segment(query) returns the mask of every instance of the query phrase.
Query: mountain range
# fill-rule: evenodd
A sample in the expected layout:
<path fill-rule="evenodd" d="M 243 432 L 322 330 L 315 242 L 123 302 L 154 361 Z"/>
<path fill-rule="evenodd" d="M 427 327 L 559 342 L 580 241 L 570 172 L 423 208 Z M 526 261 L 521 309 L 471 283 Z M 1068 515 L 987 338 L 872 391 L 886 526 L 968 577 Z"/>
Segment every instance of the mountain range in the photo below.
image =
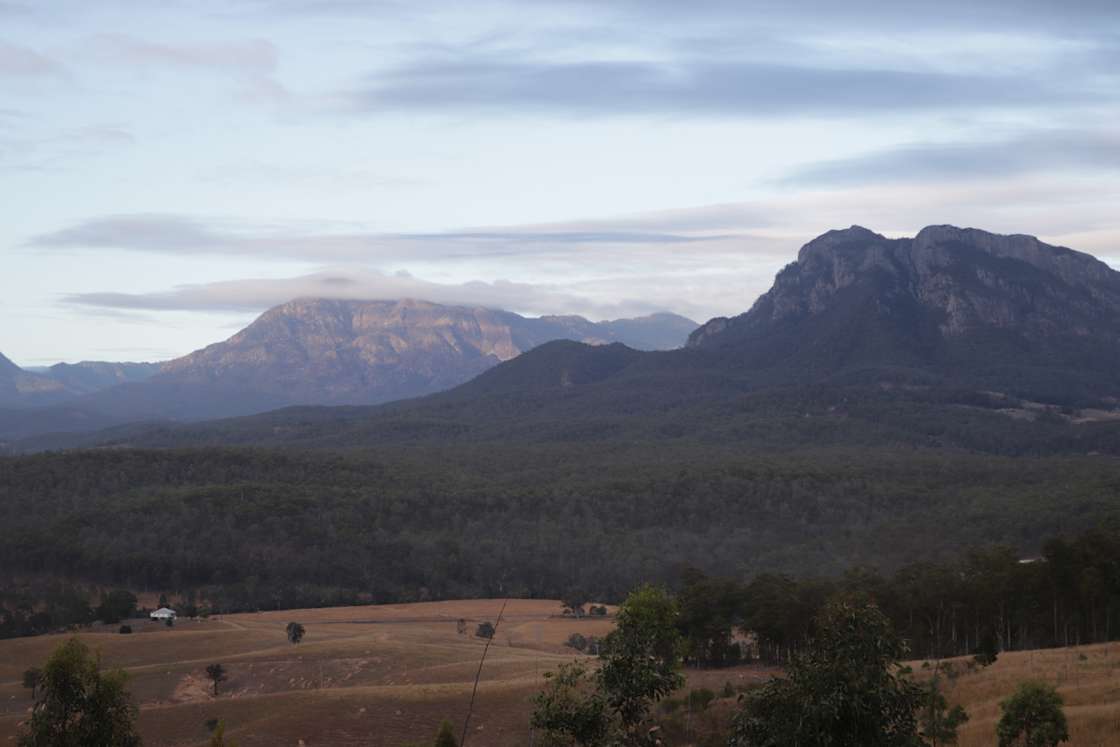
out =
<path fill-rule="evenodd" d="M 134 588 L 189 588 L 229 609 L 300 607 L 357 599 L 563 594 L 573 588 L 614 599 L 640 582 L 672 584 L 680 567 L 701 563 L 703 572 L 743 578 L 771 570 L 826 577 L 852 567 L 887 569 L 959 557 L 966 550 L 999 544 L 1036 557 L 1047 538 L 1120 523 L 1120 301 L 1120 274 L 1087 255 L 1029 238 L 935 225 L 909 238 L 888 238 L 857 226 L 827 233 L 808 243 L 745 313 L 681 330 L 678 349 L 643 352 L 627 345 L 623 333 L 564 319 L 522 324 L 498 312 L 454 311 L 415 302 L 378 305 L 303 300 L 271 311 L 234 338 L 168 364 L 146 381 L 119 385 L 72 400 L 188 407 L 223 392 L 233 408 L 325 396 L 341 402 L 382 382 L 400 392 L 443 391 L 377 404 L 307 404 L 212 420 L 129 422 L 85 433 L 45 433 L 83 414 L 79 404 L 23 409 L 40 435 L 14 441 L 0 461 L 0 568 Z M 27 391 L 41 385 L 9 366 L 4 370 Z M 465 381 L 455 387 L 444 366 L 459 366 Z"/>
<path fill-rule="evenodd" d="M 567 339 L 597 345 L 618 342 L 645 349 L 681 347 L 696 323 L 669 313 L 594 323 L 578 316 L 525 317 L 506 311 L 440 305 L 416 300 L 380 301 L 301 299 L 271 309 L 228 340 L 161 364 L 101 363 L 61 364 L 37 371 L 23 371 L 5 358 L 0 365 L 0 415 L 0 437 L 20 437 L 55 431 L 84 431 L 131 421 L 161 419 L 193 420 L 253 413 L 296 404 L 330 405 L 378 403 L 433 393 L 461 384 L 485 370 L 550 340 Z"/>
<path fill-rule="evenodd" d="M 797 446 L 806 443 L 884 442 L 1004 450 L 1115 450 L 1118 396 L 1120 392 L 1120 274 L 1089 255 L 1020 235 L 1003 236 L 973 229 L 931 225 L 911 238 L 889 238 L 855 226 L 826 233 L 807 244 L 747 312 L 732 318 L 714 318 L 691 333 L 686 348 L 643 353 L 620 344 L 588 345 L 566 340 L 539 345 L 442 394 L 371 408 L 300 408 L 233 420 L 141 432 L 148 443 L 275 443 L 336 446 L 416 440 L 699 438 Z M 98 437 L 107 442 L 132 443 L 138 431 L 125 429 Z"/>

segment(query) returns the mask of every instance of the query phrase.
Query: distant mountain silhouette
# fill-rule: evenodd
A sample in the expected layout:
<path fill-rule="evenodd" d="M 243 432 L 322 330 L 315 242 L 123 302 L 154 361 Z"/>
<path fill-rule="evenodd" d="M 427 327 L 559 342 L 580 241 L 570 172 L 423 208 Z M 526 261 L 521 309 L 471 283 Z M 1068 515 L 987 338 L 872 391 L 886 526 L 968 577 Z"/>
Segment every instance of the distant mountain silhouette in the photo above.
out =
<path fill-rule="evenodd" d="M 64 401 L 67 407 L 42 414 L 43 429 L 28 415 L 0 414 L 0 437 L 23 437 L 52 430 L 87 430 L 128 421 L 163 419 L 192 420 L 249 414 L 291 405 L 371 404 L 424 395 L 454 387 L 495 366 L 552 339 L 569 339 L 597 345 L 619 342 L 644 349 L 680 348 L 697 325 L 684 317 L 664 313 L 633 319 L 593 322 L 577 316 L 524 317 L 507 311 L 439 305 L 417 300 L 375 301 L 300 299 L 272 308 L 232 338 L 153 368 L 81 369 L 52 367 L 49 372 L 68 385 L 52 403 L 111 375 L 126 382 Z M 28 381 L 51 382 L 44 376 L 32 376 Z M 67 412 L 74 416 L 73 426 L 66 426 Z"/>
<path fill-rule="evenodd" d="M 75 394 L 84 394 L 103 390 L 120 384 L 144 381 L 158 373 L 163 363 L 131 362 L 82 361 L 74 364 L 60 363 L 35 371 L 58 382 Z"/>
<path fill-rule="evenodd" d="M 74 394 L 64 385 L 47 376 L 23 370 L 2 354 L 0 354 L 0 407 L 25 407 L 49 404 L 69 398 Z"/>

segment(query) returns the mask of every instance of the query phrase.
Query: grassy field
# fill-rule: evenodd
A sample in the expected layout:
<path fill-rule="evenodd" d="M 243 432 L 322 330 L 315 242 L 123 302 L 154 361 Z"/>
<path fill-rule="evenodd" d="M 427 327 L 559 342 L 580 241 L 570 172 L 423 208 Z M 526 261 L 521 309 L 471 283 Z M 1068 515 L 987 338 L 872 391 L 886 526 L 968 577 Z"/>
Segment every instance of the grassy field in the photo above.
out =
<path fill-rule="evenodd" d="M 244 745 L 399 745 L 433 736 L 443 718 L 461 725 L 485 640 L 473 636 L 477 622 L 496 620 L 501 600 L 469 601 L 304 610 L 227 616 L 204 621 L 181 620 L 172 628 L 148 622 L 133 623 L 134 635 L 119 635 L 114 627 L 80 633 L 80 637 L 101 653 L 105 666 L 122 666 L 132 674 L 131 688 L 141 708 L 140 729 L 148 745 L 205 745 L 208 719 L 224 719 L 228 734 Z M 564 617 L 556 601 L 511 600 L 486 660 L 471 729 L 471 741 L 481 745 L 521 745 L 527 742 L 529 697 L 537 689 L 542 673 L 579 654 L 562 645 L 570 634 L 603 635 L 611 629 L 609 619 Z M 18 682 L 25 668 L 40 665 L 66 635 L 0 641 L 0 743 L 10 743 L 31 706 L 30 694 Z M 230 674 L 215 698 L 204 668 L 211 663 L 222 663 Z M 285 625 L 296 620 L 306 627 L 305 640 L 296 646 L 287 642 Z M 460 617 L 468 621 L 467 635 L 456 632 Z"/>
<path fill-rule="evenodd" d="M 999 702 L 1008 697 L 1022 681 L 1031 679 L 1044 681 L 1056 686 L 1065 703 L 1065 712 L 1070 725 L 1071 745 L 1078 747 L 1109 747 L 1120 744 L 1120 644 L 1113 643 L 1072 648 L 1002 653 L 991 667 L 969 671 L 966 659 L 948 660 L 943 664 L 952 664 L 959 675 L 946 681 L 946 694 L 950 702 L 965 705 L 971 720 L 960 731 L 960 747 L 988 747 L 996 743 L 995 731 L 1000 715 Z M 921 671 L 919 661 L 914 668 Z"/>
<path fill-rule="evenodd" d="M 207 741 L 207 720 L 224 719 L 228 733 L 244 747 L 261 745 L 326 746 L 366 745 L 392 747 L 431 739 L 443 718 L 462 725 L 484 641 L 473 636 L 477 622 L 496 620 L 501 600 L 468 600 L 450 602 L 319 609 L 235 615 L 203 621 L 182 620 L 173 628 L 146 622 L 133 623 L 133 635 L 119 635 L 115 627 L 82 632 L 81 637 L 102 654 L 104 665 L 125 667 L 132 676 L 131 688 L 141 708 L 140 727 L 147 745 L 203 746 Z M 1064 697 L 1074 746 L 1120 744 L 1120 644 L 1067 649 L 1003 654 L 991 668 L 970 670 L 963 659 L 949 662 L 959 674 L 946 680 L 948 699 L 966 705 L 972 718 L 962 731 L 961 747 L 992 746 L 1000 703 L 1022 679 L 1036 678 L 1055 683 Z M 467 744 L 518 747 L 529 744 L 529 697 L 539 689 L 543 673 L 579 655 L 562 644 L 572 632 L 602 636 L 612 627 L 611 619 L 564 617 L 559 602 L 544 600 L 511 600 L 490 650 L 481 681 Z M 18 682 L 25 668 L 40 665 L 66 635 L 0 641 L 0 744 L 11 744 L 31 705 L 30 693 Z M 761 668 L 745 667 L 714 671 L 687 671 L 689 689 L 703 686 L 719 692 L 728 682 L 735 688 L 762 681 L 773 673 Z M 720 726 L 734 709 L 734 699 L 721 699 L 707 713 L 688 717 L 694 735 Z M 221 662 L 230 674 L 215 698 L 204 667 Z M 303 623 L 307 632 L 302 644 L 288 644 L 284 629 L 289 620 Z M 456 632 L 460 617 L 469 622 L 466 636 Z M 916 661 L 915 671 L 929 673 Z"/>

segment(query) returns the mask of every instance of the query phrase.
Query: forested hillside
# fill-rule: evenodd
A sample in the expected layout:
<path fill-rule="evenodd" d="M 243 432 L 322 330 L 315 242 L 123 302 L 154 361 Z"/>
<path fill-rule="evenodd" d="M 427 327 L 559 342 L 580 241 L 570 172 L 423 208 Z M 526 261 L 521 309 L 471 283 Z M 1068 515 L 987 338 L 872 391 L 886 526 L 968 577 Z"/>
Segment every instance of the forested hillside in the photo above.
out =
<path fill-rule="evenodd" d="M 1120 464 L 1108 457 L 1021 459 L 913 450 L 810 450 L 799 453 L 754 454 L 717 446 L 646 447 L 573 444 L 566 448 L 511 447 L 497 452 L 480 447 L 404 448 L 342 453 L 214 449 L 153 451 L 107 450 L 44 455 L 0 460 L 0 563 L 10 590 L 21 573 L 48 573 L 60 578 L 171 592 L 196 591 L 220 609 L 251 609 L 335 603 L 480 596 L 558 596 L 575 587 L 602 599 L 615 599 L 640 581 L 668 581 L 686 564 L 742 578 L 768 570 L 829 577 L 857 564 L 889 569 L 920 559 L 947 559 L 970 547 L 1001 541 L 1030 556 L 1054 533 L 1081 531 L 1120 514 L 1114 498 L 1120 490 Z"/>

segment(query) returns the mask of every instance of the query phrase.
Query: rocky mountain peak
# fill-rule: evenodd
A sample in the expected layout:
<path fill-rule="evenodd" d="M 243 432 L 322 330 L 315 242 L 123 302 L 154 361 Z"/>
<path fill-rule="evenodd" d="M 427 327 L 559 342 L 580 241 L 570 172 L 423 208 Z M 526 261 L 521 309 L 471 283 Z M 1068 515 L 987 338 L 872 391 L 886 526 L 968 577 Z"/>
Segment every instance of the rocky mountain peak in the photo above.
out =
<path fill-rule="evenodd" d="M 770 364 L 787 355 L 825 372 L 865 366 L 998 365 L 1005 356 L 1019 365 L 1044 366 L 1071 358 L 1070 350 L 1077 350 L 1078 365 L 1099 368 L 1120 354 L 1120 274 L 1090 255 L 1047 244 L 1027 235 L 1001 235 L 970 228 L 942 225 L 926 227 L 913 238 L 890 239 L 858 226 L 826 233 L 806 244 L 749 311 L 734 318 L 712 320 L 690 336 L 690 347 L 733 349 L 746 360 Z M 1093 352 L 1103 350 L 1117 351 L 1116 356 Z"/>

